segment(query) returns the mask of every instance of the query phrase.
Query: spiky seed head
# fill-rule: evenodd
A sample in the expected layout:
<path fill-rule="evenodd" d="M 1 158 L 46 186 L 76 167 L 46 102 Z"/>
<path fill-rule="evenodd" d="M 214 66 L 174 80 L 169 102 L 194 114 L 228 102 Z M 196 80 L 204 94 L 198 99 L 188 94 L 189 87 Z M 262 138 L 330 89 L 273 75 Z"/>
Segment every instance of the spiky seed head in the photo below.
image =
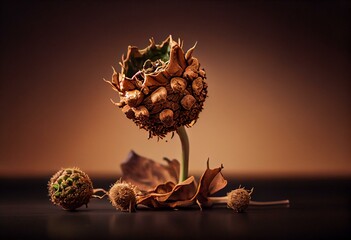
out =
<path fill-rule="evenodd" d="M 228 199 L 227 202 L 227 206 L 232 209 L 236 212 L 240 213 L 245 211 L 249 205 L 251 198 L 252 189 L 251 191 L 249 191 L 243 188 L 239 188 L 234 190 L 233 190 L 228 193 L 227 194 Z"/>
<path fill-rule="evenodd" d="M 127 212 L 126 211 L 130 212 L 135 211 L 136 205 L 136 187 L 131 184 L 124 181 L 119 180 L 111 186 L 111 187 L 108 194 L 111 204 L 117 209 L 115 210 L 123 211 Z"/>
<path fill-rule="evenodd" d="M 207 87 L 205 70 L 201 68 L 198 59 L 192 56 L 196 44 L 185 53 L 183 50 L 181 41 L 175 42 L 170 35 L 167 39 L 160 44 L 156 44 L 152 38 L 150 44 L 147 48 L 141 50 L 134 46 L 129 46 L 126 58 L 122 57 L 121 68 L 120 74 L 113 70 L 112 80 L 107 82 L 111 85 L 114 90 L 118 92 L 121 101 L 115 105 L 122 109 L 122 112 L 138 126 L 143 129 L 149 131 L 149 137 L 157 136 L 162 139 L 167 133 L 175 131 L 181 126 L 191 126 L 196 122 L 203 107 L 204 102 L 207 97 Z"/>
<path fill-rule="evenodd" d="M 90 199 L 93 194 L 93 186 L 92 182 L 87 174 L 80 170 L 79 168 L 74 167 L 72 168 L 63 168 L 57 172 L 53 175 L 48 183 L 48 190 L 50 199 L 52 203 L 61 207 L 66 210 L 73 210 L 78 208 L 83 205 L 87 205 Z"/>

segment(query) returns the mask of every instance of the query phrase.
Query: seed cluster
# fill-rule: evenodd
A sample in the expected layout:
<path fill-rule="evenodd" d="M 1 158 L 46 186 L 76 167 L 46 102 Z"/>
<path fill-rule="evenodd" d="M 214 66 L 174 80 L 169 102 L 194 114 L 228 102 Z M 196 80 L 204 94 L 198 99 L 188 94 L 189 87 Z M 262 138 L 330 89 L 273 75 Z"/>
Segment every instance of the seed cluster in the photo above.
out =
<path fill-rule="evenodd" d="M 77 168 L 63 168 L 53 175 L 48 183 L 48 188 L 50 199 L 54 204 L 60 206 L 66 210 L 73 210 L 82 206 L 83 205 L 87 205 L 90 199 L 93 194 L 93 187 L 92 182 L 87 174 Z"/>
<path fill-rule="evenodd" d="M 178 43 L 172 40 L 171 36 L 157 46 L 151 38 L 150 45 L 145 49 L 140 50 L 136 47 L 129 47 L 126 59 L 122 58 L 121 64 L 122 68 L 121 73 L 114 72 L 112 76 L 112 80 L 107 82 L 111 84 L 113 89 L 119 93 L 120 98 L 120 102 L 116 104 L 128 118 L 133 120 L 138 127 L 149 131 L 149 137 L 156 136 L 162 138 L 168 133 L 175 131 L 181 126 L 192 126 L 198 118 L 207 95 L 206 73 L 200 66 L 198 59 L 192 56 L 195 46 L 184 53 L 180 41 Z"/>

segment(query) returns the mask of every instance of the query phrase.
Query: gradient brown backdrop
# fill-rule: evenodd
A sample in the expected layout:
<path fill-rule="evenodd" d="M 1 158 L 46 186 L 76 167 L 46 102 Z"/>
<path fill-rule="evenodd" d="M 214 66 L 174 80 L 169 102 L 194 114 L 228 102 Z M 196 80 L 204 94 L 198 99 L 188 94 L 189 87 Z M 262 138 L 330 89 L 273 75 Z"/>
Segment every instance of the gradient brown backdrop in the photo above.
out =
<path fill-rule="evenodd" d="M 61 167 L 78 166 L 91 175 L 120 174 L 119 163 L 124 160 L 131 148 L 140 154 L 161 162 L 162 157 L 180 158 L 180 143 L 177 136 L 159 142 L 155 139 L 148 140 L 148 132 L 139 129 L 116 107 L 110 102 L 110 98 L 117 100 L 117 95 L 101 78 L 110 79 L 113 66 L 119 69 L 118 62 L 130 44 L 145 48 L 151 36 L 159 43 L 170 34 L 175 38 L 183 38 L 186 50 L 198 41 L 197 49 L 194 54 L 208 73 L 209 97 L 196 125 L 188 130 L 191 146 L 189 171 L 196 174 L 204 171 L 208 157 L 212 168 L 224 164 L 223 174 L 298 175 L 351 175 L 351 147 L 350 24 L 350 4 L 342 1 L 248 1 L 167 1 L 143 2 L 129 1 L 1 1 L 1 84 L 0 106 L 1 112 L 0 161 L 0 176 L 51 174 Z"/>

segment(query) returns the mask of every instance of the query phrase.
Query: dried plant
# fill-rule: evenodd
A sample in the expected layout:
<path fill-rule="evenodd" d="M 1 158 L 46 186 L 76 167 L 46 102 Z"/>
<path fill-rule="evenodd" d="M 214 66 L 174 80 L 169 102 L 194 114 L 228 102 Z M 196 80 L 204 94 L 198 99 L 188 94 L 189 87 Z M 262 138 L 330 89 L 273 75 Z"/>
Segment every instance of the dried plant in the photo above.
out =
<path fill-rule="evenodd" d="M 131 184 L 127 182 L 118 180 L 117 182 L 112 185 L 107 195 L 111 203 L 116 209 L 117 210 L 122 211 L 133 212 L 135 211 L 136 203 L 137 190 L 136 187 Z"/>
<path fill-rule="evenodd" d="M 63 168 L 54 174 L 50 179 L 48 183 L 48 190 L 50 199 L 52 203 L 61 207 L 66 210 L 74 210 L 84 205 L 87 207 L 90 198 L 95 197 L 102 198 L 94 194 L 101 191 L 104 192 L 106 191 L 102 189 L 94 189 L 92 182 L 87 174 L 78 168 L 74 167 L 72 168 Z"/>
<path fill-rule="evenodd" d="M 223 166 L 211 169 L 207 159 L 207 167 L 197 183 L 195 176 L 188 176 L 189 152 L 189 141 L 185 127 L 191 127 L 196 123 L 207 96 L 207 86 L 205 69 L 201 68 L 198 59 L 192 56 L 196 44 L 186 52 L 183 51 L 183 42 L 174 40 L 170 36 L 160 44 L 155 44 L 154 38 L 150 38 L 150 46 L 140 50 L 134 46 L 129 46 L 126 57 L 122 56 L 121 70 L 118 74 L 113 67 L 112 81 L 104 80 L 118 93 L 119 99 L 118 104 L 111 100 L 130 119 L 140 128 L 149 131 L 149 138 L 156 137 L 161 139 L 170 133 L 176 132 L 179 136 L 182 148 L 182 155 L 180 164 L 176 159 L 163 158 L 167 164 L 161 164 L 131 151 L 125 161 L 121 163 L 122 177 L 111 186 L 108 192 L 103 189 L 94 189 L 90 177 L 77 168 L 70 168 L 62 169 L 51 178 L 48 184 L 49 195 L 53 203 L 60 206 L 64 209 L 73 210 L 87 204 L 92 197 L 103 198 L 107 195 L 112 205 L 117 211 L 132 212 L 139 206 L 151 208 L 180 208 L 197 206 L 201 209 L 210 208 L 217 204 L 225 204 L 236 212 L 244 212 L 249 205 L 263 206 L 270 205 L 289 205 L 289 200 L 266 202 L 251 201 L 252 190 L 248 191 L 243 188 L 236 189 L 221 197 L 213 197 L 212 195 L 223 189 L 227 185 L 227 181 L 221 173 Z M 98 192 L 103 192 L 102 196 L 95 195 Z"/>
<path fill-rule="evenodd" d="M 119 94 L 120 100 L 116 105 L 121 108 L 127 117 L 132 120 L 141 128 L 149 131 L 150 137 L 156 136 L 162 138 L 169 132 L 177 131 L 180 127 L 193 125 L 199 117 L 199 113 L 202 111 L 204 102 L 207 96 L 207 90 L 206 75 L 204 69 L 201 69 L 198 59 L 192 56 L 196 44 L 185 53 L 182 48 L 183 43 L 179 40 L 176 42 L 170 36 L 160 44 L 156 44 L 153 38 L 150 39 L 150 45 L 144 49 L 139 50 L 136 46 L 129 46 L 126 58 L 122 56 L 121 67 L 121 71 L 119 74 L 113 69 L 112 81 L 107 81 L 112 87 Z"/>
<path fill-rule="evenodd" d="M 182 146 L 182 157 L 179 182 L 184 181 L 188 176 L 189 146 L 189 141 L 184 126 L 189 127 L 195 124 L 203 107 L 204 102 L 207 96 L 207 87 L 205 70 L 201 68 L 198 59 L 192 56 L 195 48 L 196 44 L 185 53 L 182 48 L 183 44 L 180 39 L 176 42 L 170 36 L 160 44 L 156 44 L 153 38 L 150 39 L 150 46 L 140 50 L 135 46 L 129 46 L 126 58 L 122 55 L 121 68 L 121 72 L 117 73 L 114 68 L 111 81 L 106 80 L 119 95 L 120 101 L 116 104 L 125 114 L 127 118 L 132 119 L 138 127 L 149 131 L 149 138 L 156 136 L 162 139 L 167 133 L 176 131 L 180 138 Z"/>

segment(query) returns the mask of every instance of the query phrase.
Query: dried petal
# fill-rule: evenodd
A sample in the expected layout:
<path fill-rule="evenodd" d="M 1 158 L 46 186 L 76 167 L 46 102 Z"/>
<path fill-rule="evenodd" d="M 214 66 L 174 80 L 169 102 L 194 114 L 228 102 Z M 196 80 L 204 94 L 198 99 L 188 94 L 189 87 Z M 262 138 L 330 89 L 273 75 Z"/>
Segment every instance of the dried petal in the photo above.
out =
<path fill-rule="evenodd" d="M 196 42 L 193 47 L 188 50 L 185 55 L 185 59 L 188 60 L 192 57 L 192 54 L 197 44 L 197 42 Z"/>
<path fill-rule="evenodd" d="M 199 185 L 196 183 L 195 178 L 191 176 L 182 182 L 177 184 L 173 182 L 168 182 L 162 183 L 158 185 L 154 188 L 138 196 L 137 197 L 137 204 L 146 206 L 152 208 L 174 208 L 185 207 L 190 206 L 196 203 L 198 204 L 200 208 L 205 207 L 211 207 L 211 202 L 207 200 L 209 196 L 217 192 L 222 189 L 226 186 L 227 182 L 224 178 L 221 173 L 222 166 L 218 168 L 213 169 L 209 169 L 209 166 L 207 164 L 207 169 L 201 177 Z"/>
<path fill-rule="evenodd" d="M 199 63 L 197 59 L 197 58 L 192 57 L 192 58 L 188 60 L 188 62 L 190 65 L 186 68 L 184 74 L 183 72 L 183 77 L 188 78 L 186 79 L 192 80 L 198 77 Z"/>
<path fill-rule="evenodd" d="M 150 191 L 143 196 L 137 197 L 137 204 L 143 205 L 152 208 L 171 208 L 186 207 L 194 204 L 196 197 L 197 185 L 195 180 L 193 176 L 190 176 L 189 178 L 182 182 L 176 185 L 172 182 L 166 182 L 168 183 L 158 185 L 156 188 Z"/>
<path fill-rule="evenodd" d="M 201 207 L 210 207 L 211 205 L 207 198 L 211 195 L 215 193 L 224 188 L 227 184 L 227 180 L 225 180 L 221 172 L 223 166 L 219 167 L 220 168 L 210 169 L 209 166 L 209 161 L 207 161 L 207 168 L 205 172 L 202 176 L 200 180 L 199 186 L 199 190 L 197 196 L 197 202 L 200 206 Z"/>
<path fill-rule="evenodd" d="M 181 75 L 183 72 L 186 65 L 184 53 L 183 51 L 177 43 L 172 41 L 171 43 L 170 60 L 170 61 L 166 69 L 164 70 L 171 76 L 181 76 Z"/>
<path fill-rule="evenodd" d="M 123 93 L 125 91 L 130 91 L 135 89 L 136 87 L 132 80 L 130 79 L 124 78 L 120 83 L 119 85 L 120 89 Z"/>

